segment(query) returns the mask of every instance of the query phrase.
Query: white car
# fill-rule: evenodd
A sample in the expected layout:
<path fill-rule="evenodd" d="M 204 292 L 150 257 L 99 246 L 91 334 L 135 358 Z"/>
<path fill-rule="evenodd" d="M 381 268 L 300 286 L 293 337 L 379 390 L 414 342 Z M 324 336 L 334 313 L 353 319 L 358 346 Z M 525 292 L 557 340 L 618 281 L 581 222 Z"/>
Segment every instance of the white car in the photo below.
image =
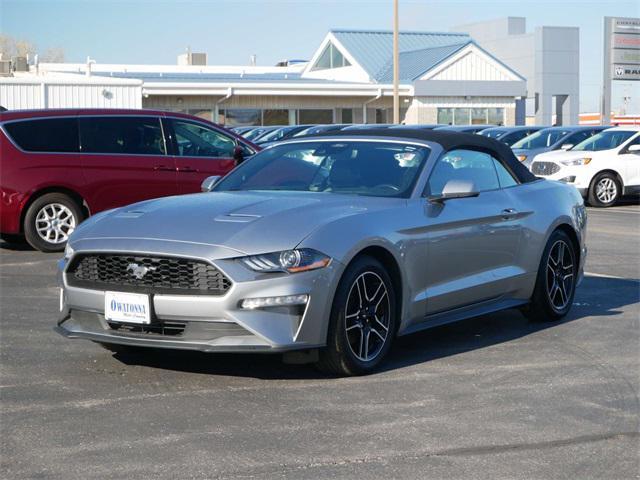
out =
<path fill-rule="evenodd" d="M 538 155 L 530 168 L 533 174 L 542 178 L 559 181 L 574 185 L 592 206 L 607 207 L 615 204 L 621 196 L 640 193 L 640 127 L 629 126 L 610 128 L 587 139 L 567 151 L 553 151 Z"/>

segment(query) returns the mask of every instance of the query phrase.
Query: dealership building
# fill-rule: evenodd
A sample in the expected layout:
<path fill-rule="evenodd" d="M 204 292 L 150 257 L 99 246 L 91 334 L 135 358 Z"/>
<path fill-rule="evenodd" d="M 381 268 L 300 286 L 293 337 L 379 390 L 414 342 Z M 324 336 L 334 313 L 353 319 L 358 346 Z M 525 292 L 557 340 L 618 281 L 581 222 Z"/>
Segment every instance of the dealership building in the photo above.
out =
<path fill-rule="evenodd" d="M 35 64 L 0 79 L 0 104 L 8 109 L 29 108 L 150 108 L 191 113 L 227 125 L 346 123 L 388 123 L 392 121 L 393 86 L 392 33 L 388 31 L 334 30 L 328 32 L 308 61 L 284 61 L 275 66 L 206 66 L 206 55 L 191 53 L 179 57 L 177 65 L 131 65 L 101 64 L 89 59 L 83 64 Z M 467 33 L 401 32 L 399 36 L 399 53 L 401 121 L 408 124 L 524 124 L 530 80 L 512 66 L 517 62 L 497 56 L 495 45 L 488 41 L 477 23 L 471 29 L 490 45 L 488 49 Z M 572 110 L 563 120 L 578 121 Z M 525 70 L 537 80 L 538 72 Z"/>

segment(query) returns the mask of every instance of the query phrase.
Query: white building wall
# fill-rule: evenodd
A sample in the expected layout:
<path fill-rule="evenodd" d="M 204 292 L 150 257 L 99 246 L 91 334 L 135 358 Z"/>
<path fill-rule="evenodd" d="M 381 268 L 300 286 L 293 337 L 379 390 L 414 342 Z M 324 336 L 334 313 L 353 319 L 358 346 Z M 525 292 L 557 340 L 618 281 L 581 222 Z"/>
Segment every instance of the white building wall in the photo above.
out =
<path fill-rule="evenodd" d="M 19 109 L 33 109 L 42 108 L 42 87 L 38 84 L 22 84 L 0 83 L 0 105 L 10 110 Z"/>
<path fill-rule="evenodd" d="M 131 108 L 135 109 L 142 108 L 142 94 L 141 87 L 101 85 L 47 85 L 47 103 L 46 108 L 74 108 L 78 107 L 87 108 Z"/>
<path fill-rule="evenodd" d="M 431 77 L 432 80 L 450 80 L 463 81 L 468 80 L 491 81 L 509 81 L 514 79 L 505 73 L 503 68 L 488 60 L 475 52 L 470 51 L 441 72 Z"/>
<path fill-rule="evenodd" d="M 0 104 L 9 110 L 26 109 L 57 108 L 128 108 L 135 109 L 142 108 L 142 81 L 113 81 L 89 78 L 83 81 L 76 79 L 47 79 L 13 77 L 0 80 Z"/>

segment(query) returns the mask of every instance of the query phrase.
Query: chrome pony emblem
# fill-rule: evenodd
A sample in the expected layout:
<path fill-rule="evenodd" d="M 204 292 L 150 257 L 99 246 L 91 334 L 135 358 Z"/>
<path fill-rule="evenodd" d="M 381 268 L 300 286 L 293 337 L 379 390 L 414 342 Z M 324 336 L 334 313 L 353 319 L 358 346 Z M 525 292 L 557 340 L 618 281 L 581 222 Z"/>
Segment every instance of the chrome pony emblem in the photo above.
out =
<path fill-rule="evenodd" d="M 127 267 L 126 271 L 139 280 L 143 278 L 149 271 L 154 271 L 158 268 L 152 266 L 148 267 L 143 265 L 139 265 L 136 263 L 130 263 Z"/>

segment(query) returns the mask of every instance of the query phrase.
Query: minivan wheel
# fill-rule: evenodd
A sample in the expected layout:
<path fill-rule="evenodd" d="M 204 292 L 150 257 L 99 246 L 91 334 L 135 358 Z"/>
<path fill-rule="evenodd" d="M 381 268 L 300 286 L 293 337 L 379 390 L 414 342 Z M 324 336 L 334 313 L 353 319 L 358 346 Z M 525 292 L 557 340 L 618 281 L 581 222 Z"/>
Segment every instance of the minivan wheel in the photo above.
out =
<path fill-rule="evenodd" d="M 364 256 L 355 260 L 346 270 L 337 289 L 332 308 L 327 338 L 327 346 L 319 352 L 319 360 L 316 365 L 323 372 L 344 376 L 360 375 L 371 372 L 383 361 L 391 346 L 396 330 L 397 319 L 395 290 L 390 277 L 380 262 L 370 256 Z"/>
<path fill-rule="evenodd" d="M 575 293 L 578 271 L 577 257 L 574 244 L 567 234 L 560 230 L 556 230 L 551 236 L 544 250 L 537 275 L 536 284 L 530 303 L 523 311 L 528 318 L 533 321 L 552 321 L 562 319 L 571 309 Z"/>
<path fill-rule="evenodd" d="M 82 220 L 84 216 L 81 207 L 69 196 L 59 193 L 49 193 L 38 198 L 30 205 L 25 215 L 24 224 L 24 231 L 27 242 L 36 249 L 45 252 L 54 252 L 64 250 L 68 238 Z"/>
<path fill-rule="evenodd" d="M 595 207 L 609 207 L 615 205 L 620 197 L 622 192 L 620 183 L 614 174 L 608 172 L 604 172 L 596 176 L 590 187 L 588 195 L 589 204 Z"/>

